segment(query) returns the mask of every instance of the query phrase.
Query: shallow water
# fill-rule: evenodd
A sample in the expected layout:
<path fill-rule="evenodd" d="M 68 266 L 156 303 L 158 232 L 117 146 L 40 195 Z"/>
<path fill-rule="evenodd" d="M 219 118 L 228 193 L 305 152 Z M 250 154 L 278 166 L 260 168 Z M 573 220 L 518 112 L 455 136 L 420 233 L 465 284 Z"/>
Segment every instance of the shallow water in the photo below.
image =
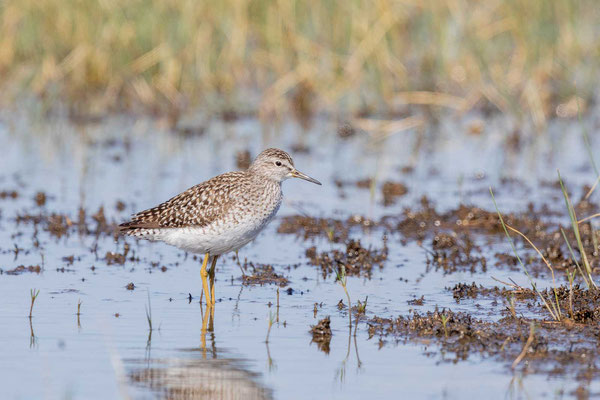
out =
<path fill-rule="evenodd" d="M 0 297 L 0 341 L 3 345 L 0 369 L 2 398 L 82 398 L 214 398 L 227 399 L 298 398 L 464 398 L 465 394 L 499 398 L 553 398 L 569 395 L 580 384 L 570 376 L 519 375 L 503 363 L 473 355 L 465 362 L 454 363 L 428 342 L 380 343 L 378 338 L 368 338 L 367 325 L 361 321 L 355 335 L 349 329 L 347 310 L 336 308 L 345 293 L 332 274 L 324 279 L 319 269 L 308 264 L 305 249 L 314 244 L 320 251 L 341 247 L 322 239 L 307 241 L 276 233 L 281 216 L 298 214 L 343 218 L 356 214 L 374 218 L 397 214 L 405 207 L 414 208 L 425 194 L 443 211 L 464 202 L 492 209 L 488 188 L 493 185 L 502 211 L 526 210 L 527 202 L 563 206 L 560 193 L 541 182 L 555 180 L 557 167 L 573 187 L 594 182 L 577 126 L 559 121 L 550 126 L 548 134 L 536 136 L 511 150 L 505 141 L 513 129 L 505 119 L 490 120 L 483 135 L 466 134 L 469 118 L 452 119 L 427 132 L 401 132 L 383 140 L 361 133 L 349 139 L 338 138 L 334 122 L 320 121 L 307 133 L 291 122 L 267 127 L 254 120 L 211 123 L 204 134 L 185 138 L 162 128 L 156 121 L 128 116 L 113 117 L 98 123 L 78 126 L 59 118 L 44 119 L 6 111 L 0 118 L 0 146 L 4 149 L 0 167 L 0 190 L 17 190 L 17 199 L 0 199 Z M 123 252 L 124 239 L 73 233 L 58 239 L 45 231 L 35 232 L 32 224 L 16 224 L 15 216 L 46 211 L 68 214 L 74 221 L 81 206 L 91 215 L 103 205 L 107 221 L 124 221 L 130 213 L 153 206 L 192 185 L 224 171 L 236 169 L 235 153 L 248 148 L 254 156 L 267 145 L 289 149 L 302 143 L 312 151 L 293 154 L 297 168 L 325 183 L 321 188 L 299 180 L 284 183 L 285 201 L 278 218 L 252 243 L 240 251 L 240 258 L 273 266 L 291 282 L 280 290 L 278 310 L 276 285 L 242 286 L 240 269 L 231 255 L 219 260 L 217 276 L 217 303 L 212 328 L 207 332 L 200 300 L 200 261 L 166 245 L 125 239 L 140 261 L 110 266 L 103 257 L 108 251 Z M 427 268 L 428 250 L 413 241 L 400 245 L 401 235 L 375 230 L 360 236 L 362 244 L 381 248 L 383 234 L 388 235 L 389 256 L 383 269 L 375 269 L 372 278 L 348 277 L 348 289 L 353 302 L 368 297 L 367 316 L 395 317 L 415 308 L 423 311 L 446 307 L 494 320 L 506 306 L 484 299 L 455 302 L 447 288 L 464 281 L 496 286 L 495 278 L 527 284 L 523 273 L 490 267 L 487 273 L 456 272 L 449 274 Z M 311 325 L 329 314 L 333 333 L 329 355 L 319 350 L 308 332 Z M 379 183 L 388 180 L 403 182 L 410 190 L 391 207 L 383 207 Z M 351 182 L 373 176 L 379 184 L 375 192 L 348 185 L 338 188 L 333 181 Z M 18 265 L 42 265 L 42 273 L 6 274 Z M 40 289 L 31 321 L 28 317 L 31 288 Z M 39 190 L 49 198 L 41 210 L 32 199 Z M 483 245 L 486 257 L 508 246 L 499 240 L 493 248 Z M 153 331 L 148 330 L 146 307 L 151 308 Z M 408 301 L 424 295 L 423 306 L 410 305 Z M 600 385 L 594 381 L 588 388 L 592 393 L 600 391 Z M 276 319 L 265 344 L 270 316 Z M 540 285 L 548 284 L 547 277 L 539 276 Z M 115 208 L 118 201 L 125 203 L 125 210 Z M 75 315 L 81 299 L 81 316 Z M 63 257 L 75 256 L 72 264 Z M 135 290 L 125 289 L 133 281 Z"/>

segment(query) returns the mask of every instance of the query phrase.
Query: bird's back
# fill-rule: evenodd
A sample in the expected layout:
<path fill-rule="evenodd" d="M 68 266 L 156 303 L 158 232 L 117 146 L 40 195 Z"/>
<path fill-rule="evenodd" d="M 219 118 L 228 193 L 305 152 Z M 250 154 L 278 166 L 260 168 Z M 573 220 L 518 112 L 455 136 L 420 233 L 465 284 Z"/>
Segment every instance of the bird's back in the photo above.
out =
<path fill-rule="evenodd" d="M 236 199 L 237 192 L 243 191 L 247 179 L 245 172 L 230 172 L 215 177 L 192 187 L 155 207 L 136 213 L 130 221 L 120 225 L 120 232 L 136 236 L 137 231 L 168 228 L 180 228 L 192 226 L 199 227 L 208 226 L 220 217 L 227 213 L 228 209 Z"/>
<path fill-rule="evenodd" d="M 281 188 L 279 183 L 261 179 L 244 171 L 225 173 L 192 187 L 158 206 L 135 214 L 130 221 L 120 225 L 120 232 L 127 235 L 153 240 L 161 240 L 188 251 L 199 252 L 223 253 L 239 248 L 253 239 L 272 218 L 278 210 L 281 200 Z"/>

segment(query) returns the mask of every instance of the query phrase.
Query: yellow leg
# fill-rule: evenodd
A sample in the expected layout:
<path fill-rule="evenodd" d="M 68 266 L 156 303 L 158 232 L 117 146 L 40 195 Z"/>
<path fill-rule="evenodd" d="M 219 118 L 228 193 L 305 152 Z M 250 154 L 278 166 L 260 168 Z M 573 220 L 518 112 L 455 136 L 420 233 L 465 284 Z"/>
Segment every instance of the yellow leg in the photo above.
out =
<path fill-rule="evenodd" d="M 215 293 L 215 283 L 214 285 L 216 269 L 216 264 L 218 257 L 219 256 L 213 256 L 211 266 L 211 268 L 209 272 L 210 282 L 210 286 L 212 303 L 210 304 L 214 305 L 216 300 Z"/>
<path fill-rule="evenodd" d="M 214 312 L 215 308 L 211 306 L 207 310 L 208 313 L 209 311 L 209 319 L 207 328 L 209 332 L 214 332 Z"/>
<path fill-rule="evenodd" d="M 206 358 L 206 339 L 207 327 L 209 315 L 209 310 L 211 309 L 210 305 L 207 305 L 206 308 L 205 312 L 203 314 L 202 318 L 201 341 L 202 348 L 203 352 L 203 358 L 207 359 Z M 201 306 L 201 313 L 202 311 L 202 304 Z"/>
<path fill-rule="evenodd" d="M 204 257 L 202 266 L 201 270 L 201 274 L 203 289 L 204 292 L 206 297 L 206 303 L 208 306 L 212 305 L 207 280 L 208 273 L 206 269 L 208 263 L 209 257 L 210 259 L 209 253 L 206 253 Z"/>

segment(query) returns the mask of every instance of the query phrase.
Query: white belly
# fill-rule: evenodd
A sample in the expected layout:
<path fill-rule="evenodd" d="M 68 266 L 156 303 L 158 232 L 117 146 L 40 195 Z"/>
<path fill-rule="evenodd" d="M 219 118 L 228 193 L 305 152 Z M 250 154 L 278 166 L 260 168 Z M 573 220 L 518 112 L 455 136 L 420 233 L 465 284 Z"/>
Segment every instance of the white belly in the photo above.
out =
<path fill-rule="evenodd" d="M 204 254 L 219 255 L 239 249 L 254 239 L 273 218 L 278 210 L 279 205 L 265 216 L 267 217 L 260 218 L 250 215 L 243 218 L 239 218 L 235 223 L 224 221 L 218 221 L 208 226 L 199 228 L 197 227 L 175 228 L 162 229 L 147 239 L 159 240 L 188 252 Z"/>

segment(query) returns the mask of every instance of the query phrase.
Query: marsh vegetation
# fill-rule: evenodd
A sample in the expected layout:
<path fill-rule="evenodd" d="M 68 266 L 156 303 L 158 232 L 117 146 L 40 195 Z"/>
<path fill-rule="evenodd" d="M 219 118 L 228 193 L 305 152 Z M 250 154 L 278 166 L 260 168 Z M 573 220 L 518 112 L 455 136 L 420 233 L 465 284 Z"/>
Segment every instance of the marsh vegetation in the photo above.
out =
<path fill-rule="evenodd" d="M 3 373 L 7 398 L 219 398 L 228 399 L 393 397 L 401 389 L 406 397 L 587 398 L 600 393 L 598 344 L 600 313 L 600 173 L 598 167 L 598 89 L 600 10 L 593 1 L 334 2 L 238 1 L 111 2 L 5 1 L 0 8 L 0 147 L 4 149 L 0 167 L 0 339 L 5 347 Z M 285 199 L 278 218 L 248 247 L 219 259 L 215 277 L 218 287 L 215 307 L 207 307 L 199 276 L 201 257 L 158 244 L 118 236 L 116 227 L 134 211 L 147 208 L 223 171 L 247 168 L 252 157 L 271 145 L 289 150 L 298 164 L 325 184 L 317 189 L 285 182 Z"/>

